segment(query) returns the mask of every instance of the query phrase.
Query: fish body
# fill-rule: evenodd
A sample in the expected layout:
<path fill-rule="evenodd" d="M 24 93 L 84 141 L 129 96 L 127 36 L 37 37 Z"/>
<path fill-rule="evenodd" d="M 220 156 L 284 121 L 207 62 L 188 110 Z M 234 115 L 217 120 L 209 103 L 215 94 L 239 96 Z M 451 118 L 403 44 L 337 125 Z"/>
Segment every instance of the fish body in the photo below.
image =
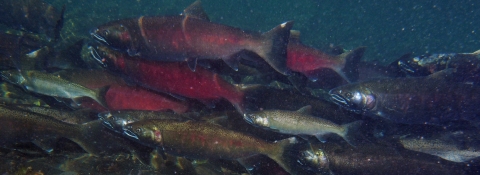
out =
<path fill-rule="evenodd" d="M 418 154 L 411 154 L 406 152 L 399 153 L 394 149 L 389 147 L 379 146 L 374 144 L 360 145 L 355 149 L 350 149 L 337 145 L 334 143 L 328 143 L 324 144 L 309 144 L 307 147 L 298 149 L 301 154 L 297 154 L 299 162 L 302 162 L 302 169 L 305 164 L 314 167 L 317 165 L 313 172 L 344 175 L 355 174 L 376 174 L 380 175 L 389 174 L 442 174 L 446 175 L 453 174 L 467 174 L 464 169 L 459 167 L 465 166 L 462 164 L 456 164 L 446 161 L 426 159 L 422 156 L 418 156 Z"/>
<path fill-rule="evenodd" d="M 139 158 L 143 163 L 148 161 L 142 150 L 146 147 L 140 145 L 136 145 L 131 141 L 112 132 L 108 129 L 104 127 L 101 121 L 97 120 L 81 124 L 71 124 L 43 114 L 50 114 L 59 116 L 64 112 L 53 109 L 39 109 L 8 107 L 0 106 L 0 126 L 3 130 L 0 130 L 0 146 L 6 148 L 14 148 L 15 144 L 19 143 L 32 142 L 47 152 L 52 152 L 60 138 L 66 138 L 76 143 L 87 152 L 92 155 L 98 156 L 107 153 L 125 151 L 129 151 Z M 82 113 L 70 113 L 70 115 L 77 115 Z"/>
<path fill-rule="evenodd" d="M 128 79 L 132 80 L 140 85 L 153 90 L 182 96 L 199 100 L 202 102 L 209 103 L 214 100 L 225 99 L 232 103 L 240 113 L 244 113 L 243 101 L 244 93 L 238 88 L 222 79 L 219 75 L 200 67 L 194 72 L 190 71 L 188 65 L 184 62 L 163 62 L 151 61 L 135 57 L 131 57 L 124 53 L 120 53 L 107 48 L 104 46 L 98 46 L 93 53 L 93 57 L 110 70 L 124 75 Z"/>
<path fill-rule="evenodd" d="M 29 91 L 44 95 L 69 99 L 71 99 L 75 101 L 79 98 L 84 97 L 88 97 L 94 100 L 100 104 L 104 107 L 107 107 L 104 97 L 105 93 L 108 89 L 108 86 L 99 89 L 93 90 L 87 88 L 78 84 L 70 82 L 59 77 L 54 75 L 38 71 L 31 70 L 27 71 L 20 72 L 16 70 L 10 70 L 8 71 L 2 71 L 1 75 L 3 79 L 13 84 L 20 86 L 26 90 Z"/>
<path fill-rule="evenodd" d="M 477 105 L 480 101 L 478 94 L 480 93 L 480 88 L 474 85 L 468 83 L 454 82 L 448 81 L 449 74 L 445 72 L 440 72 L 426 77 L 400 78 L 371 80 L 342 86 L 332 89 L 329 93 L 333 102 L 347 109 L 373 117 L 380 117 L 397 123 L 414 124 L 440 124 L 447 121 L 461 120 L 476 121 L 480 112 L 480 110 Z"/>
<path fill-rule="evenodd" d="M 358 121 L 343 125 L 338 125 L 328 120 L 313 116 L 309 115 L 307 111 L 310 106 L 307 106 L 297 111 L 275 110 L 266 110 L 245 114 L 244 119 L 249 123 L 261 127 L 273 130 L 282 133 L 286 134 L 299 135 L 311 135 L 316 136 L 319 140 L 324 141 L 323 136 L 333 133 L 338 135 L 345 139 L 348 143 L 352 144 L 351 132 L 355 132 L 362 122 Z"/>
<path fill-rule="evenodd" d="M 455 68 L 458 72 L 462 72 L 464 75 L 462 76 L 474 76 L 480 74 L 480 50 L 472 53 L 446 53 L 436 54 L 424 55 L 413 57 L 409 57 L 403 56 L 397 60 L 398 67 L 399 67 L 407 74 L 411 76 L 425 76 L 450 68 Z"/>
<path fill-rule="evenodd" d="M 88 151 L 92 151 L 87 144 L 90 141 L 81 134 L 83 130 L 82 125 L 76 125 L 65 123 L 52 117 L 47 116 L 31 112 L 24 111 L 19 109 L 11 108 L 0 106 L 0 117 L 2 121 L 0 123 L 2 130 L 0 136 L 0 145 L 3 147 L 9 148 L 13 146 L 17 143 L 32 142 L 47 152 L 52 152 L 57 140 L 63 137 L 71 140 L 79 144 L 83 148 Z"/>
<path fill-rule="evenodd" d="M 108 86 L 110 87 L 105 94 L 106 103 L 108 104 L 109 110 L 143 110 L 160 111 L 171 110 L 177 113 L 185 113 L 189 108 L 187 104 L 168 96 L 168 95 L 155 92 L 139 86 L 130 86 L 121 78 L 113 75 L 104 70 L 70 70 L 57 74 L 62 78 L 72 82 L 77 83 L 88 88 L 94 89 Z M 81 107 L 90 108 L 100 111 L 104 111 L 105 109 L 93 101 L 83 101 Z"/>
<path fill-rule="evenodd" d="M 97 116 L 102 120 L 105 126 L 117 132 L 122 132 L 124 127 L 128 124 L 139 121 L 146 120 L 156 119 L 161 120 L 168 120 L 185 121 L 188 119 L 187 115 L 180 115 L 166 112 L 144 111 L 134 110 L 136 111 L 124 110 L 122 111 L 112 111 L 99 113 Z"/>
<path fill-rule="evenodd" d="M 409 138 L 401 138 L 400 141 L 404 148 L 410 150 L 424 153 L 440 157 L 443 159 L 454 162 L 466 162 L 476 158 L 480 157 L 480 151 L 472 147 L 463 148 L 457 143 L 443 139 L 439 139 Z"/>
<path fill-rule="evenodd" d="M 47 3 L 42 0 L 3 0 L 0 9 L 0 23 L 1 23 L 19 30 L 24 30 L 37 33 L 45 34 L 52 38 L 58 39 L 60 36 L 60 31 L 63 26 L 63 17 L 65 9 L 65 5 L 60 12 L 59 10 Z"/>
<path fill-rule="evenodd" d="M 280 73 L 287 74 L 289 71 L 286 65 L 286 52 L 288 40 L 293 22 L 286 22 L 263 34 L 252 32 L 247 32 L 241 29 L 210 22 L 203 11 L 199 12 L 192 12 L 188 9 L 202 9 L 198 0 L 185 10 L 184 15 L 178 16 L 162 16 L 152 17 L 144 16 L 137 18 L 119 20 L 110 22 L 93 30 L 92 34 L 93 38 L 106 45 L 115 49 L 128 53 L 132 56 L 136 55 L 143 59 L 149 60 L 175 62 L 188 61 L 191 69 L 195 70 L 197 59 L 221 59 L 234 69 L 238 69 L 238 54 L 245 50 L 255 52 Z"/>
<path fill-rule="evenodd" d="M 338 55 L 332 55 L 321 51 L 312 47 L 307 46 L 300 42 L 300 40 L 296 37 L 291 36 L 288 44 L 287 51 L 287 67 L 293 71 L 299 72 L 307 76 L 310 80 L 315 81 L 319 79 L 320 70 L 325 68 L 332 69 L 348 82 L 352 82 L 358 80 L 358 64 L 366 49 L 366 47 L 360 47 L 354 50 Z"/>
<path fill-rule="evenodd" d="M 217 125 L 204 122 L 192 122 L 194 121 L 181 122 L 170 120 L 145 120 L 128 124 L 124 128 L 124 134 L 130 138 L 146 145 L 163 149 L 166 153 L 193 158 L 197 158 L 204 159 L 208 158 L 237 160 L 259 154 L 266 155 L 275 161 L 287 171 L 290 171 L 282 156 L 287 146 L 293 144 L 294 138 L 287 139 L 274 143 L 270 143 L 246 134 L 229 130 Z"/>

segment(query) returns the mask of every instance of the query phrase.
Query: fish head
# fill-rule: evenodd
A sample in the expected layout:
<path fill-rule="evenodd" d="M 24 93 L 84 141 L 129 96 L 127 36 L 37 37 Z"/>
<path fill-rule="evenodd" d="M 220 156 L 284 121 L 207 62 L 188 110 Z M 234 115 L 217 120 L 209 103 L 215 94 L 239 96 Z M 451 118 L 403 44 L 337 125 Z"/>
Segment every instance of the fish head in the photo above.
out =
<path fill-rule="evenodd" d="M 244 114 L 244 120 L 248 123 L 252 125 L 262 127 L 267 127 L 267 129 L 270 125 L 269 121 L 268 116 L 265 112 L 259 111 L 261 112 L 256 112 L 252 113 Z"/>
<path fill-rule="evenodd" d="M 26 80 L 23 75 L 22 75 L 20 71 L 16 70 L 7 70 L 5 71 L 1 71 L 0 75 L 1 75 L 2 80 L 9 82 L 13 84 L 15 84 L 19 85 L 26 81 Z"/>
<path fill-rule="evenodd" d="M 161 130 L 156 126 L 147 120 L 143 120 L 145 121 L 140 121 L 131 123 L 126 125 L 123 129 L 123 135 L 132 140 L 151 147 L 163 146 L 163 136 Z"/>
<path fill-rule="evenodd" d="M 122 117 L 120 117 L 111 112 L 102 112 L 97 115 L 98 117 L 102 122 L 104 126 L 116 132 L 121 133 L 122 133 L 126 125 L 130 123 L 134 122 L 128 118 Z"/>
<path fill-rule="evenodd" d="M 332 101 L 338 105 L 344 107 L 345 109 L 353 111 L 357 113 L 366 112 L 373 110 L 376 106 L 376 97 L 374 93 L 367 87 L 363 87 L 358 84 L 349 84 L 343 86 L 332 89 L 329 93 Z"/>
<path fill-rule="evenodd" d="M 324 172 L 328 170 L 329 166 L 329 162 L 328 158 L 326 154 L 322 149 L 309 148 L 307 149 L 301 150 L 299 154 L 297 154 L 297 162 L 298 162 L 303 165 L 302 167 L 313 170 L 313 171 L 318 172 Z"/>
<path fill-rule="evenodd" d="M 123 54 L 120 52 L 109 48 L 109 47 L 102 45 L 92 45 L 88 47 L 90 56 L 99 63 L 102 67 L 107 68 L 110 70 L 114 71 L 118 68 L 117 65 L 118 64 L 120 60 L 124 59 L 125 54 Z"/>
<path fill-rule="evenodd" d="M 430 74 L 426 67 L 423 64 L 424 60 L 427 60 L 428 56 L 427 56 L 421 55 L 423 56 L 415 56 L 417 57 L 399 59 L 397 62 L 397 64 L 400 69 L 401 70 L 407 74 L 413 76 L 425 76 Z"/>
<path fill-rule="evenodd" d="M 93 38 L 94 39 L 100 43 L 101 43 L 115 49 L 125 51 L 129 49 L 132 44 L 133 40 L 132 41 L 132 36 L 128 28 L 124 25 L 123 25 L 121 21 L 115 21 L 108 23 L 97 28 L 92 30 L 90 33 Z"/>

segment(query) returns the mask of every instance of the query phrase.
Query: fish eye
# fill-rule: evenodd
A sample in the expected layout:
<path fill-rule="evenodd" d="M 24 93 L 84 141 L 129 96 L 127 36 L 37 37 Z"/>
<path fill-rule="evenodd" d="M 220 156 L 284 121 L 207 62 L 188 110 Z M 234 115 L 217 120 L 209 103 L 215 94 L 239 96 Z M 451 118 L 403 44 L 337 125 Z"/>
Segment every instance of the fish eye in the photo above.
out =
<path fill-rule="evenodd" d="M 142 131 L 142 129 L 140 128 L 136 128 L 135 131 L 137 133 L 141 133 Z"/>
<path fill-rule="evenodd" d="M 109 30 L 104 30 L 103 32 L 104 36 L 110 35 L 109 34 Z"/>

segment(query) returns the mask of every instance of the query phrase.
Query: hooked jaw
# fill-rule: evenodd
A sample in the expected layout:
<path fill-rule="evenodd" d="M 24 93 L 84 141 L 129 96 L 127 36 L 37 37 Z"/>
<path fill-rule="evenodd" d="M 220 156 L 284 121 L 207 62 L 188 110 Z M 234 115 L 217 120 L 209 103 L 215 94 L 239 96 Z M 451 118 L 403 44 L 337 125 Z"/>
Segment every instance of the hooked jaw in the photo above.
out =
<path fill-rule="evenodd" d="M 244 114 L 244 120 L 248 123 L 255 126 L 268 127 L 269 125 L 268 119 L 259 115 L 255 114 Z"/>
<path fill-rule="evenodd" d="M 128 129 L 124 129 L 123 134 L 130 138 L 131 139 L 135 140 L 139 140 L 139 138 L 135 133 Z"/>
<path fill-rule="evenodd" d="M 334 89 L 329 92 L 332 101 L 338 105 L 348 110 L 353 111 L 357 113 L 366 112 L 371 110 L 375 107 L 376 101 L 375 97 L 372 93 L 368 88 L 364 88 L 366 89 L 347 92 L 342 92 L 342 90 Z"/>
<path fill-rule="evenodd" d="M 105 38 L 101 36 L 98 34 L 97 34 L 99 31 L 98 27 L 97 29 L 92 29 L 94 30 L 90 31 L 91 36 L 97 41 L 101 43 L 106 45 L 110 45 Z"/>
<path fill-rule="evenodd" d="M 346 99 L 341 96 L 342 95 L 334 94 L 330 93 L 332 101 L 338 105 L 345 107 L 349 107 L 351 106 Z"/>
<path fill-rule="evenodd" d="M 124 127 L 127 123 L 123 120 L 116 120 L 115 116 L 114 116 L 109 112 L 102 112 L 104 113 L 100 113 L 97 115 L 100 120 L 102 121 L 103 125 L 113 131 L 118 133 L 122 133 L 124 129 Z"/>
<path fill-rule="evenodd" d="M 244 117 L 243 117 L 246 122 L 252 125 L 254 125 L 254 124 L 253 120 L 251 116 L 253 114 L 244 114 Z"/>
<path fill-rule="evenodd" d="M 106 62 L 106 59 L 100 55 L 98 51 L 96 50 L 99 49 L 93 46 L 90 46 L 88 47 L 90 56 L 96 60 L 101 66 L 107 68 L 105 67 L 109 67 L 108 66 Z"/>

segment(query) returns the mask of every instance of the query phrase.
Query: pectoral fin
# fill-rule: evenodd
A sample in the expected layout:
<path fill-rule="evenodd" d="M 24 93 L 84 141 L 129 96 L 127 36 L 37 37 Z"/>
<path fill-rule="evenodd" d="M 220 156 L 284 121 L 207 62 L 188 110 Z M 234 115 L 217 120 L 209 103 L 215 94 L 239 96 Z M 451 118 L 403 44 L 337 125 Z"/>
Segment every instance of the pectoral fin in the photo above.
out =
<path fill-rule="evenodd" d="M 191 59 L 187 59 L 187 63 L 189 68 L 194 72 L 195 72 L 197 63 L 197 59 L 195 58 L 189 58 Z"/>
<path fill-rule="evenodd" d="M 49 138 L 36 139 L 31 142 L 33 143 L 48 153 L 50 153 L 54 150 L 56 143 L 58 139 L 59 138 L 53 137 Z"/>
<path fill-rule="evenodd" d="M 320 142 L 325 143 L 327 142 L 327 136 L 324 134 L 318 134 L 320 135 L 315 135 L 315 136 Z"/>

